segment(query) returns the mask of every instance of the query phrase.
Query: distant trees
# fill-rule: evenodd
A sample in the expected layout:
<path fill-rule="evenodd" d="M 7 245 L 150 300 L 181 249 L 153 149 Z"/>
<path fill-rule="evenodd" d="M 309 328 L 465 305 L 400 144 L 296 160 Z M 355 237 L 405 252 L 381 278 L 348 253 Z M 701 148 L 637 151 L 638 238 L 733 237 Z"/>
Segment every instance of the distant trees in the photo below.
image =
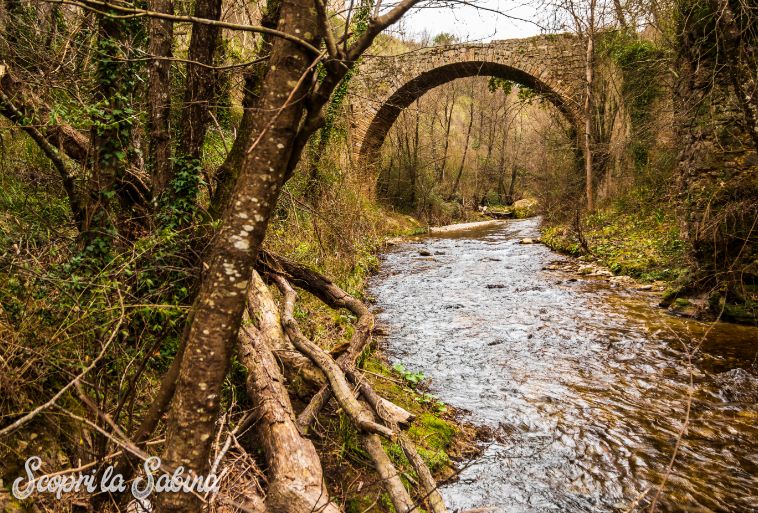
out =
<path fill-rule="evenodd" d="M 383 151 L 383 166 L 379 178 L 379 193 L 386 201 L 410 211 L 432 222 L 447 222 L 469 210 L 485 204 L 509 204 L 526 194 L 535 194 L 541 190 L 537 185 L 546 165 L 558 153 L 572 150 L 563 143 L 556 145 L 533 135 L 551 118 L 564 116 L 554 106 L 528 89 L 507 80 L 491 77 L 479 77 L 452 81 L 430 91 L 402 113 L 387 138 Z M 560 172 L 569 177 L 576 173 L 560 163 Z M 565 137 L 564 127 L 559 129 L 559 138 Z M 415 141 L 420 126 L 418 144 L 406 144 Z M 416 183 L 415 192 L 411 193 L 412 183 Z M 538 162 L 533 155 L 541 155 Z"/>

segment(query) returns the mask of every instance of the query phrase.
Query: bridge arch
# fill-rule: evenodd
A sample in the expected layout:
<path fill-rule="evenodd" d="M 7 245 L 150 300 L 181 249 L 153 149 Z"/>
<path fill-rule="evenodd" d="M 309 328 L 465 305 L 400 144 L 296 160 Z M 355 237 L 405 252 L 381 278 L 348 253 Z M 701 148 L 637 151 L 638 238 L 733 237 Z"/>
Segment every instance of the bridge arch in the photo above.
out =
<path fill-rule="evenodd" d="M 456 79 L 477 76 L 492 76 L 512 81 L 531 88 L 547 98 L 576 126 L 580 120 L 580 107 L 583 101 L 583 55 L 579 39 L 569 35 L 552 35 L 493 42 L 486 44 L 464 44 L 435 47 L 390 57 L 369 57 L 361 66 L 351 98 L 354 123 L 353 153 L 358 161 L 368 165 L 375 162 L 384 139 L 402 110 L 431 89 Z"/>

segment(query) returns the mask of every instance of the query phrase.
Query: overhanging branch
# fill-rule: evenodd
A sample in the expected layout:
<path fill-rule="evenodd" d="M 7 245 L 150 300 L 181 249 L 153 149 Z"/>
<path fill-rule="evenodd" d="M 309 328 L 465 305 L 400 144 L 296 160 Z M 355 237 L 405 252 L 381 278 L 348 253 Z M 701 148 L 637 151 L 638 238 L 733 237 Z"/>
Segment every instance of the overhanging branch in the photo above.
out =
<path fill-rule="evenodd" d="M 234 30 L 266 34 L 285 39 L 303 46 L 316 55 L 320 53 L 318 49 L 306 41 L 291 34 L 267 27 L 261 26 L 239 24 L 190 16 L 185 16 L 159 12 L 135 7 L 121 5 L 99 0 L 82 0 L 81 2 L 73 0 L 44 0 L 45 2 L 76 6 L 110 18 L 119 19 L 124 19 L 142 17 L 148 17 L 167 20 L 174 22 L 181 22 L 211 25 Z M 107 11 L 116 11 L 124 14 L 116 14 Z"/>

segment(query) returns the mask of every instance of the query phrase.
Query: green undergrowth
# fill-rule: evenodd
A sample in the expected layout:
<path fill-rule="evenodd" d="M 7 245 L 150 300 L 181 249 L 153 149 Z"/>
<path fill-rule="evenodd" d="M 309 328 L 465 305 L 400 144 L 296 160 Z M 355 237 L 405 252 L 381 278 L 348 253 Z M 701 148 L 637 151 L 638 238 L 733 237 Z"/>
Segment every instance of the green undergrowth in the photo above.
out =
<path fill-rule="evenodd" d="M 542 241 L 548 246 L 557 251 L 594 260 L 605 266 L 616 275 L 627 275 L 645 282 L 650 282 L 658 280 L 672 282 L 683 278 L 688 272 L 685 255 L 685 246 L 680 236 L 674 213 L 654 206 L 644 207 L 638 204 L 632 206 L 618 203 L 601 209 L 583 219 L 582 232 L 590 253 L 584 251 L 575 230 L 567 223 L 543 227 Z"/>
<path fill-rule="evenodd" d="M 63 191 L 48 163 L 31 147 L 22 164 L 0 172 L 0 355 L 12 371 L 0 378 L 0 416 L 8 419 L 33 408 L 51 390 L 58 390 L 98 355 L 104 341 L 114 334 L 103 363 L 92 375 L 94 380 L 106 384 L 111 398 L 128 391 L 134 395 L 133 405 L 127 401 L 116 420 L 132 426 L 141 418 L 176 350 L 193 294 L 194 274 L 206 244 L 207 224 L 183 230 L 157 230 L 100 256 L 97 267 L 89 264 L 94 249 L 79 247 Z M 265 248 L 320 271 L 352 295 L 366 301 L 365 282 L 379 267 L 379 253 L 388 238 L 421 233 L 424 227 L 413 218 L 381 208 L 365 185 L 371 178 L 333 168 L 328 186 L 313 195 L 302 172 L 287 185 L 268 228 Z M 408 380 L 407 375 L 391 368 L 373 348 L 361 361 L 378 392 L 417 415 L 408 432 L 435 474 L 443 476 L 452 472 L 451 460 L 460 452 L 468 432 L 455 422 L 453 414 L 435 398 L 423 390 L 422 379 Z M 354 427 L 342 413 L 331 409 L 322 416 L 312 436 L 320 450 L 332 496 L 350 511 L 388 511 L 392 508 Z M 0 476 L 7 483 L 22 470 L 21 464 L 30 454 L 41 454 L 62 468 L 75 466 L 75 457 L 81 449 L 74 441 L 86 436 L 79 426 L 53 414 L 41 416 L 17 432 L 0 451 L 0 456 L 8 463 Z M 356 319 L 347 310 L 334 310 L 304 291 L 300 291 L 295 313 L 305 334 L 326 350 L 333 350 L 350 340 Z M 223 392 L 223 407 L 245 408 L 244 371 L 236 361 Z M 386 447 L 403 473 L 403 479 L 417 498 L 417 478 L 394 441 Z M 77 398 L 65 396 L 57 404 L 77 414 L 87 415 Z M 301 408 L 312 392 L 290 385 L 295 407 Z M 136 390 L 126 391 L 132 379 Z M 65 429 L 52 428 L 53 420 Z"/>

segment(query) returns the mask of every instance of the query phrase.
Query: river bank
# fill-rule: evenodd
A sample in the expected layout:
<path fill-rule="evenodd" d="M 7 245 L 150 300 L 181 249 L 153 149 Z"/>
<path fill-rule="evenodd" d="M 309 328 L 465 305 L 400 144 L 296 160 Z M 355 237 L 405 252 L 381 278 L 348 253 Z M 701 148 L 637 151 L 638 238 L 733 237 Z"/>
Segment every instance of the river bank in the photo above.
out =
<path fill-rule="evenodd" d="M 267 243 L 269 250 L 289 257 L 326 275 L 346 291 L 371 306 L 372 298 L 367 288 L 369 281 L 379 272 L 381 255 L 395 245 L 426 237 L 430 230 L 411 217 L 379 209 L 370 209 L 363 207 L 357 219 L 343 222 L 338 233 L 336 226 L 320 233 L 306 218 L 299 222 L 294 214 L 272 227 Z M 458 408 L 444 404 L 430 393 L 422 375 L 393 367 L 383 351 L 383 340 L 386 336 L 386 324 L 378 323 L 373 334 L 374 341 L 359 359 L 358 365 L 364 372 L 366 379 L 378 394 L 410 412 L 414 416 L 405 428 L 409 438 L 416 444 L 418 452 L 438 481 L 442 482 L 454 476 L 458 470 L 458 462 L 471 459 L 482 451 L 477 441 L 490 437 L 490 430 L 466 421 Z M 336 405 L 330 405 L 319 418 L 318 427 L 313 434 L 313 440 L 320 454 L 326 480 L 334 496 L 342 497 L 345 511 L 351 513 L 392 511 L 392 504 L 375 469 L 361 442 L 361 433 L 356 430 Z M 348 314 L 339 314 L 308 293 L 301 292 L 296 314 L 305 334 L 324 349 L 334 355 L 339 354 L 352 335 L 354 319 Z M 392 462 L 401 473 L 403 482 L 414 496 L 420 497 L 418 477 L 397 441 L 383 440 L 383 444 Z M 291 388 L 296 395 L 302 395 L 306 402 L 313 391 Z M 341 232 L 346 241 L 332 236 Z M 295 401 L 296 410 L 305 406 Z M 335 246 L 329 247 L 328 240 Z"/>
<path fill-rule="evenodd" d="M 697 284 L 684 242 L 680 236 L 678 223 L 671 213 L 649 207 L 638 209 L 607 207 L 587 216 L 583 223 L 580 237 L 575 226 L 568 224 L 547 224 L 542 228 L 541 241 L 552 249 L 573 259 L 578 264 L 569 269 L 579 273 L 605 277 L 618 286 L 623 286 L 659 293 L 659 305 L 675 315 L 711 322 L 716 320 L 758 326 L 757 292 L 755 286 L 744 285 L 739 293 L 724 286 L 716 288 Z"/>

